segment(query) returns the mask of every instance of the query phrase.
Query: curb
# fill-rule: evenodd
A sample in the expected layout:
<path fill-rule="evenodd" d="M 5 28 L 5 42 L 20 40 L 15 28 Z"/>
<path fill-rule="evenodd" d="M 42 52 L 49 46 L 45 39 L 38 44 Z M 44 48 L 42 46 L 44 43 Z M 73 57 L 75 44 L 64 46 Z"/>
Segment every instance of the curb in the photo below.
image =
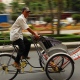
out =
<path fill-rule="evenodd" d="M 12 45 L 2 45 L 4 46 L 0 46 L 0 52 L 10 52 L 14 50 L 12 49 L 14 49 Z M 66 45 L 68 49 L 69 48 L 75 48 L 79 46 L 80 46 L 80 42 L 63 42 L 62 44 Z M 33 43 L 32 45 L 31 43 L 31 49 L 29 50 L 36 50 Z M 40 46 L 39 45 L 39 47 L 40 47 Z"/>
<path fill-rule="evenodd" d="M 66 48 L 78 48 L 76 47 L 80 46 L 80 42 L 78 41 L 76 42 L 64 42 L 62 43 L 68 47 Z"/>

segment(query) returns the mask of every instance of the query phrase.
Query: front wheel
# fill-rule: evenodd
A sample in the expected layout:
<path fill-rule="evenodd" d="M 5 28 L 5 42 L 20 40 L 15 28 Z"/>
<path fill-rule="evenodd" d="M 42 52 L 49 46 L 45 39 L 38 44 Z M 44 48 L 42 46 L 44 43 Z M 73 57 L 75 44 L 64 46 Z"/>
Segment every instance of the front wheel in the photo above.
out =
<path fill-rule="evenodd" d="M 0 54 L 0 80 L 12 80 L 17 76 L 18 72 L 18 70 L 14 67 L 12 65 L 13 61 L 14 63 L 15 57 L 10 55 L 11 54 L 7 54 L 3 53 L 5 54 Z"/>
<path fill-rule="evenodd" d="M 74 72 L 74 63 L 72 59 L 69 55 L 61 53 L 57 53 L 59 54 L 55 54 L 50 57 L 47 62 L 46 65 L 45 69 L 46 73 L 46 74 L 50 80 L 69 80 L 72 76 Z M 64 57 L 64 61 L 61 67 L 60 65 L 59 65 L 61 61 L 62 64 L 62 60 Z"/>

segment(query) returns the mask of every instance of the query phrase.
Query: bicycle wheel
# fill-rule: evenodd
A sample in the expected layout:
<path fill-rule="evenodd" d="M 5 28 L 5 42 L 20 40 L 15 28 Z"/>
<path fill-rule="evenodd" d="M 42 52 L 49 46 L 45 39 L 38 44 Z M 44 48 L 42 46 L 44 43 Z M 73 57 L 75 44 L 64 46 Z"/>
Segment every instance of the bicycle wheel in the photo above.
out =
<path fill-rule="evenodd" d="M 47 77 L 51 80 L 69 80 L 72 76 L 74 72 L 74 63 L 72 59 L 69 55 L 61 53 L 57 53 L 59 54 L 55 54 L 48 59 L 50 60 L 47 61 L 45 69 Z M 64 62 L 61 67 L 59 64 L 62 60 L 62 56 L 64 58 Z"/>
<path fill-rule="evenodd" d="M 5 53 L 0 55 L 0 80 L 13 80 L 17 75 L 18 74 L 18 70 L 15 67 L 12 66 L 13 61 L 14 63 L 15 57 L 13 55 L 12 58 L 12 59 L 10 54 L 5 54 Z M 11 58 L 11 59 L 10 58 Z M 10 62 L 9 62 L 10 61 Z M 9 64 L 8 64 L 9 63 Z"/>
<path fill-rule="evenodd" d="M 46 60 L 42 58 L 40 58 L 39 61 L 40 66 L 44 69 L 44 66 L 46 62 Z M 59 62 L 59 66 L 62 66 L 64 62 L 64 59 L 63 56 L 61 62 Z M 45 50 L 44 52 L 43 50 L 41 54 L 45 54 Z M 57 59 L 58 59 L 58 58 L 57 57 Z"/>

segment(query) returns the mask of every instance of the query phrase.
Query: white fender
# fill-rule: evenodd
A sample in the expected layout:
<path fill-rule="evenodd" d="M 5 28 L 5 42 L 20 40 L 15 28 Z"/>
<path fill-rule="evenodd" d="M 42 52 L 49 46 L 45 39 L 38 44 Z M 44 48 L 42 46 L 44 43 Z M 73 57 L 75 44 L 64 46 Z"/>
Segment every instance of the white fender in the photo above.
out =
<path fill-rule="evenodd" d="M 0 55 L 7 54 L 12 55 L 12 54 L 7 52 L 3 52 L 1 53 L 0 54 Z"/>
<path fill-rule="evenodd" d="M 51 58 L 59 54 L 63 54 L 68 56 L 69 57 L 70 57 L 74 64 L 74 61 L 70 55 L 66 53 L 62 52 L 57 52 L 59 53 L 56 53 L 52 55 L 47 59 L 44 69 L 45 69 L 48 62 Z"/>

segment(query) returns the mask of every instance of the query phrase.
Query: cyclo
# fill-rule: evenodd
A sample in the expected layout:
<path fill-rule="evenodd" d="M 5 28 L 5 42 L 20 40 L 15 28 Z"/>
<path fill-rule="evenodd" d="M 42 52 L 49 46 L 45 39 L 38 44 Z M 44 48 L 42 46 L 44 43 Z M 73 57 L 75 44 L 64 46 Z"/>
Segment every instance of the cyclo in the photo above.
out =
<path fill-rule="evenodd" d="M 67 47 L 58 40 L 55 39 L 50 37 L 45 36 L 41 36 L 40 34 L 40 39 L 38 40 L 35 39 L 34 36 L 31 36 L 31 40 L 32 40 L 39 57 L 39 62 L 40 66 L 38 67 L 36 67 L 32 65 L 31 64 L 27 59 L 21 59 L 20 61 L 21 69 L 19 70 L 12 66 L 13 61 L 14 63 L 15 58 L 14 53 L 16 52 L 17 54 L 18 48 L 16 45 L 13 45 L 14 49 L 11 55 L 11 53 L 6 53 L 8 52 L 4 53 L 5 52 L 0 53 L 0 75 L 2 79 L 3 80 L 7 79 L 8 80 L 13 80 L 17 75 L 17 74 L 21 73 L 22 69 L 23 71 L 26 66 L 27 68 L 27 65 L 29 65 L 34 68 L 42 68 L 45 72 L 47 76 L 50 80 L 58 80 L 58 76 L 59 78 L 59 80 L 69 80 L 72 76 L 74 72 L 74 62 L 70 55 L 68 53 Z M 40 48 L 41 46 L 41 50 Z"/>

